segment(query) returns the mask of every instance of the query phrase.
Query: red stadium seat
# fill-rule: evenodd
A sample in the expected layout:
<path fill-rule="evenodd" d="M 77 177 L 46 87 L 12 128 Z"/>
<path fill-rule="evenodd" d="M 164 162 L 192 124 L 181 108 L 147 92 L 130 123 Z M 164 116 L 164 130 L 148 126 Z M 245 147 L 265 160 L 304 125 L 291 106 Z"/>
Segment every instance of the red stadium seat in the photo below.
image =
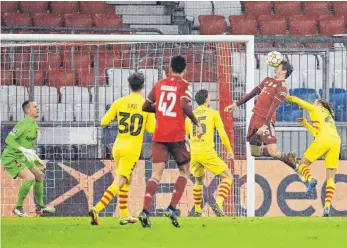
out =
<path fill-rule="evenodd" d="M 39 13 L 35 13 L 33 16 L 33 22 L 34 26 L 46 26 L 59 27 L 63 25 L 63 20 L 61 16 L 57 14 Z"/>
<path fill-rule="evenodd" d="M 300 15 L 301 13 L 301 2 L 297 1 L 278 1 L 274 2 L 275 11 L 275 15 L 278 16 L 282 16 L 287 18 L 291 16 Z"/>
<path fill-rule="evenodd" d="M 14 74 L 12 70 L 2 70 L 1 75 L 1 85 L 13 85 L 14 83 Z"/>
<path fill-rule="evenodd" d="M 298 21 L 296 20 L 290 22 L 290 26 L 289 31 L 290 29 L 290 35 L 304 36 L 309 35 L 317 35 L 317 32 L 316 21 L 314 20 Z"/>
<path fill-rule="evenodd" d="M 285 20 L 275 20 L 273 21 L 264 21 L 260 22 L 260 35 L 287 35 L 287 24 Z"/>
<path fill-rule="evenodd" d="M 337 21 L 344 20 L 346 23 L 346 20 L 344 16 L 336 16 L 324 15 L 320 15 L 322 16 L 317 16 L 316 20 L 318 24 L 322 21 Z"/>
<path fill-rule="evenodd" d="M 306 15 L 312 16 L 323 15 L 328 15 L 330 14 L 329 7 L 329 2 L 325 1 L 303 1 L 303 7 L 305 16 Z"/>
<path fill-rule="evenodd" d="M 20 5 L 21 12 L 26 13 L 47 13 L 48 9 L 49 3 L 48 1 L 22 1 L 21 0 Z"/>
<path fill-rule="evenodd" d="M 32 26 L 32 21 L 30 15 L 27 13 L 5 13 L 1 16 L 3 16 L 3 21 L 6 26 Z"/>
<path fill-rule="evenodd" d="M 17 68 L 26 69 L 26 70 L 30 68 L 30 52 L 28 51 L 22 51 L 22 50 L 15 53 L 13 58 L 14 60 L 14 67 Z"/>
<path fill-rule="evenodd" d="M 237 16 L 229 16 L 229 18 L 231 26 L 231 33 L 234 35 L 255 35 L 257 32 L 257 22 L 253 17 Z"/>
<path fill-rule="evenodd" d="M 66 86 L 74 86 L 76 79 L 73 70 L 69 69 L 61 69 L 53 70 L 53 69 L 48 71 L 47 84 L 48 85 L 52 87 L 56 87 L 58 88 Z"/>
<path fill-rule="evenodd" d="M 54 51 L 43 52 L 41 55 L 41 57 L 38 63 L 39 63 L 38 67 L 41 69 L 41 68 L 45 70 L 50 69 L 57 69 L 61 67 L 62 65 L 62 55 L 59 53 L 53 50 Z"/>
<path fill-rule="evenodd" d="M 319 25 L 320 35 L 325 36 L 332 36 L 338 34 L 345 34 L 346 28 L 346 24 L 345 20 L 341 18 L 342 19 L 328 20 L 322 20 Z"/>
<path fill-rule="evenodd" d="M 65 14 L 64 16 L 65 22 L 65 26 L 68 27 L 92 27 L 93 24 L 91 16 L 88 14 Z"/>
<path fill-rule="evenodd" d="M 71 53 L 64 53 L 64 56 L 63 60 L 66 68 L 72 68 L 72 64 L 74 60 L 74 68 L 77 69 L 86 69 L 90 68 L 91 64 L 92 64 L 91 55 L 90 53 L 82 53 L 77 51 L 74 53 L 74 57 L 72 61 Z"/>
<path fill-rule="evenodd" d="M 310 21 L 315 19 L 314 17 L 310 16 L 303 16 L 299 15 L 295 15 L 293 16 L 289 16 L 288 18 L 289 22 L 294 21 L 308 21 L 306 20 Z"/>
<path fill-rule="evenodd" d="M 280 16 L 264 15 L 260 15 L 258 18 L 258 22 L 260 23 L 264 21 L 282 21 L 282 20 L 286 21 L 286 18 L 284 16 Z"/>
<path fill-rule="evenodd" d="M 116 53 L 107 52 L 105 53 L 100 53 L 99 56 L 99 69 L 114 68 L 118 68 L 122 67 L 122 63 L 121 54 L 116 52 Z"/>
<path fill-rule="evenodd" d="M 18 86 L 24 86 L 28 88 L 30 87 L 30 81 L 31 73 L 33 73 L 34 79 L 34 85 L 39 86 L 44 85 L 46 81 L 45 74 L 40 70 L 31 71 L 27 70 L 23 70 L 19 68 L 17 68 L 15 72 L 15 78 L 17 87 Z"/>
<path fill-rule="evenodd" d="M 342 15 L 346 17 L 347 15 L 347 2 L 345 1 L 334 1 L 336 2 L 332 2 L 335 14 L 336 15 L 342 16 L 340 15 Z"/>
<path fill-rule="evenodd" d="M 1 13 L 13 13 L 18 12 L 18 2 L 16 1 L 1 1 Z"/>
<path fill-rule="evenodd" d="M 215 70 L 209 70 L 209 68 L 207 65 L 203 64 L 201 69 L 201 64 L 195 63 L 197 64 L 187 64 L 187 71 L 184 77 L 187 81 L 192 82 L 217 82 L 217 74 Z"/>
<path fill-rule="evenodd" d="M 122 27 L 122 17 L 118 15 L 112 14 L 97 14 L 93 15 L 93 22 L 95 27 L 102 27 L 109 28 Z"/>
<path fill-rule="evenodd" d="M 82 87 L 94 87 L 95 85 L 95 79 L 94 68 L 89 68 L 91 69 L 87 69 L 77 70 L 76 74 L 77 74 L 78 85 Z M 105 72 L 104 70 L 100 70 L 98 74 L 99 87 L 105 85 L 105 81 L 106 77 Z"/>
<path fill-rule="evenodd" d="M 271 15 L 271 7 L 272 9 L 271 3 L 266 1 L 262 2 L 261 1 L 257 2 L 249 1 L 250 2 L 245 2 L 243 3 L 245 8 L 245 15 L 257 17 L 261 15 Z"/>
<path fill-rule="evenodd" d="M 78 1 L 51 1 L 51 9 L 52 13 L 60 14 L 73 13 L 77 13 L 78 11 Z"/>
<path fill-rule="evenodd" d="M 201 15 L 199 16 L 200 26 L 200 34 L 203 35 L 213 35 L 224 34 L 226 31 L 226 22 L 224 16 L 212 15 Z"/>
<path fill-rule="evenodd" d="M 115 14 L 115 8 L 113 4 L 113 6 L 109 5 L 104 1 L 80 1 L 80 9 L 81 13 L 90 14 L 105 14 L 103 13 Z"/>

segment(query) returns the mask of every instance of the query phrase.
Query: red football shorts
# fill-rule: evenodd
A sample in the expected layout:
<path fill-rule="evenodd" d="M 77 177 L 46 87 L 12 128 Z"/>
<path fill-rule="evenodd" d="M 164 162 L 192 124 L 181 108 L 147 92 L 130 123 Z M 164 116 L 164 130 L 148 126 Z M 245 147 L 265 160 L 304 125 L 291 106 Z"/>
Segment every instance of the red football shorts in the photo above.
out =
<path fill-rule="evenodd" d="M 275 128 L 273 123 L 271 123 L 269 128 L 267 129 L 263 135 L 257 135 L 256 133 L 260 127 L 262 127 L 265 123 L 265 119 L 255 114 L 253 114 L 251 118 L 247 134 L 247 142 L 251 143 L 250 144 L 250 145 L 261 146 L 263 143 L 264 145 L 271 144 L 276 144 L 277 142 L 275 131 Z"/>
<path fill-rule="evenodd" d="M 190 156 L 189 145 L 186 141 L 172 142 L 160 142 L 152 141 L 152 162 L 154 163 L 158 163 L 167 162 L 170 154 L 172 155 L 178 166 L 180 166 L 186 164 L 190 162 Z"/>

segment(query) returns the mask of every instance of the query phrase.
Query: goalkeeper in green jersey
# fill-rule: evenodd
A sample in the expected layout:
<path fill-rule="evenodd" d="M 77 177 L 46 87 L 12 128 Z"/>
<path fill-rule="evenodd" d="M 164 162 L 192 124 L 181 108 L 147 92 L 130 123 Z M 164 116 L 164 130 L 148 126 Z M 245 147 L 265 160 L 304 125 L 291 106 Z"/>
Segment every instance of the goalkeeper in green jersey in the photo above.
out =
<path fill-rule="evenodd" d="M 13 210 L 13 213 L 20 217 L 26 217 L 27 215 L 23 209 L 23 203 L 30 190 L 31 186 L 34 185 L 34 192 L 36 208 L 36 214 L 39 215 L 49 212 L 55 212 L 55 208 L 50 208 L 44 205 L 43 200 L 43 185 L 44 175 L 43 170 L 45 166 L 43 162 L 39 158 L 34 150 L 34 143 L 38 135 L 38 126 L 36 120 L 39 116 L 39 106 L 35 101 L 27 100 L 22 104 L 22 108 L 27 117 L 23 120 L 18 122 L 5 140 L 6 146 L 1 158 L 1 164 L 13 179 L 20 178 L 24 180 L 19 190 L 17 203 Z"/>

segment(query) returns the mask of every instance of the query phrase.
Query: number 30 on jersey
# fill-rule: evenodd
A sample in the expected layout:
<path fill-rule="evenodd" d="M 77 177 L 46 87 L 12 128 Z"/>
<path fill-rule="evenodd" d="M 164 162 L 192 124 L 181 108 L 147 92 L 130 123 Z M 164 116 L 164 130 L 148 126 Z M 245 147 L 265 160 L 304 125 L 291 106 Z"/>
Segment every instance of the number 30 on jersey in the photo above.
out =
<path fill-rule="evenodd" d="M 177 100 L 177 96 L 176 93 L 163 91 L 160 96 L 158 108 L 159 111 L 162 112 L 163 116 L 174 117 L 178 116 L 177 115 L 177 113 L 172 111 L 175 105 Z"/>

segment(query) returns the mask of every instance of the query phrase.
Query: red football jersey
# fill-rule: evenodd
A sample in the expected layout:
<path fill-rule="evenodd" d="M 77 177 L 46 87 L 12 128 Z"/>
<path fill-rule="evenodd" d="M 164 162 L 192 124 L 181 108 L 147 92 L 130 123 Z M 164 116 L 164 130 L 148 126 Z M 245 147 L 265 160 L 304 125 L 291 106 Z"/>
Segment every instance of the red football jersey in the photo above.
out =
<path fill-rule="evenodd" d="M 151 103 L 155 103 L 156 113 L 156 128 L 153 137 L 153 141 L 162 142 L 174 142 L 181 141 L 185 140 L 185 116 L 183 111 L 181 107 L 181 99 L 184 98 L 188 99 L 191 103 L 192 99 L 192 91 L 190 83 L 178 76 L 170 75 L 168 78 L 158 81 L 153 88 L 146 99 Z"/>
<path fill-rule="evenodd" d="M 256 104 L 253 109 L 254 113 L 261 117 L 266 118 L 269 112 L 270 108 L 270 107 L 275 99 L 281 102 L 283 101 L 282 99 L 286 96 L 288 91 L 287 90 L 284 79 L 283 81 L 277 80 L 273 78 L 267 77 L 261 83 L 258 87 L 261 88 L 261 92 L 258 97 Z M 276 110 L 275 110 L 271 118 L 274 123 L 276 119 Z"/>

